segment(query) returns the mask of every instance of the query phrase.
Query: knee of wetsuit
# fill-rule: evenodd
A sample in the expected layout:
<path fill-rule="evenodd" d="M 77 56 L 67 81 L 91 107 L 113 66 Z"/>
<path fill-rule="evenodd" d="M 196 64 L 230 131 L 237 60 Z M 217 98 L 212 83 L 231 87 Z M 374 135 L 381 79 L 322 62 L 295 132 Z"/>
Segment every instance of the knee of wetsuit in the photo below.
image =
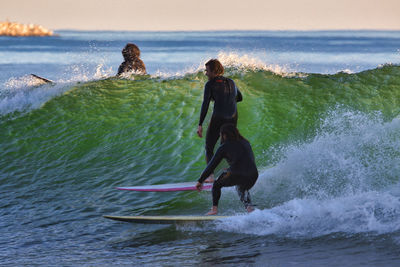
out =
<path fill-rule="evenodd" d="M 215 187 L 217 189 L 221 189 L 223 186 L 222 179 L 220 179 L 222 175 L 221 174 L 218 178 L 218 179 L 215 180 L 213 184 L 213 188 Z"/>

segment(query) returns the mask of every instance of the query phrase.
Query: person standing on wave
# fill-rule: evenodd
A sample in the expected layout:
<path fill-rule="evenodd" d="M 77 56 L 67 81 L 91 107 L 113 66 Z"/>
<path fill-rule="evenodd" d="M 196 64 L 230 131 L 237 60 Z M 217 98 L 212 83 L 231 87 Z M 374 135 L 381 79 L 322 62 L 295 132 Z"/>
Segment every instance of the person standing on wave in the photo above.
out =
<path fill-rule="evenodd" d="M 124 61 L 119 65 L 117 76 L 121 76 L 124 73 L 129 73 L 133 72 L 136 74 L 146 74 L 146 68 L 144 63 L 140 58 L 140 49 L 136 45 L 132 43 L 128 43 L 123 49 L 122 52 L 123 58 L 124 56 Z"/>
<path fill-rule="evenodd" d="M 213 184 L 212 191 L 212 198 L 213 204 L 211 210 L 205 215 L 216 215 L 218 212 L 218 204 L 221 194 L 221 188 L 224 187 L 235 186 L 241 200 L 244 204 L 247 211 L 252 212 L 254 208 L 251 202 L 249 190 L 253 187 L 257 180 L 258 176 L 258 171 L 255 162 L 254 154 L 250 144 L 240 133 L 234 124 L 224 124 L 221 128 L 220 132 L 221 140 L 221 144 L 203 172 L 197 182 L 196 187 L 198 191 L 202 190 L 203 183 L 207 177 L 211 174 L 224 157 L 228 163 L 230 167 L 224 171 Z"/>
<path fill-rule="evenodd" d="M 226 123 L 233 123 L 236 127 L 238 118 L 237 105 L 236 103 L 242 101 L 242 94 L 236 86 L 233 80 L 223 77 L 224 69 L 221 63 L 216 59 L 210 59 L 205 65 L 206 67 L 205 74 L 208 78 L 208 82 L 205 84 L 203 101 L 202 103 L 198 128 L 197 133 L 201 139 L 203 130 L 202 125 L 207 114 L 210 101 L 214 101 L 213 113 L 207 130 L 205 144 L 206 158 L 206 162 L 209 163 L 214 154 L 214 147 L 218 140 L 221 126 Z M 214 177 L 213 173 L 210 173 L 210 177 L 206 178 L 206 182 L 214 182 Z"/>

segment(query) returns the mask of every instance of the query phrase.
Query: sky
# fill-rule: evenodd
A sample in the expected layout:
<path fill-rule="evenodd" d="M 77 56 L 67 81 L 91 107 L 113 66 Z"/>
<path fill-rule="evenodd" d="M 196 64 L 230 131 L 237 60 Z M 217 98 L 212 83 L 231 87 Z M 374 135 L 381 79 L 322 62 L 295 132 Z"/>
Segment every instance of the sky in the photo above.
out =
<path fill-rule="evenodd" d="M 143 31 L 186 31 L 209 30 L 343 30 L 347 29 L 400 30 L 400 0 L 255 0 L 139 0 L 11 0 L 0 0 L 0 21 L 7 20 L 13 22 L 39 24 L 51 30 L 69 29 L 84 30 L 120 30 Z"/>

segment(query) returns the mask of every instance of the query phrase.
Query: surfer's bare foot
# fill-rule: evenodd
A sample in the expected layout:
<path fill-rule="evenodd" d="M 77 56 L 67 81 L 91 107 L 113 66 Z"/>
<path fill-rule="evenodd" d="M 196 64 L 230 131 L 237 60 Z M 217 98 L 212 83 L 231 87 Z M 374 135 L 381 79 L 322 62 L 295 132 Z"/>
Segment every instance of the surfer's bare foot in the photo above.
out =
<path fill-rule="evenodd" d="M 211 210 L 207 213 L 205 214 L 208 215 L 216 215 L 218 212 L 218 207 L 216 206 L 212 206 Z"/>
<path fill-rule="evenodd" d="M 204 182 L 207 183 L 213 183 L 215 181 L 214 176 L 214 174 L 212 174 L 207 178 L 206 178 Z"/>
<path fill-rule="evenodd" d="M 252 206 L 247 206 L 246 209 L 248 213 L 250 213 L 254 211 L 256 209 Z"/>

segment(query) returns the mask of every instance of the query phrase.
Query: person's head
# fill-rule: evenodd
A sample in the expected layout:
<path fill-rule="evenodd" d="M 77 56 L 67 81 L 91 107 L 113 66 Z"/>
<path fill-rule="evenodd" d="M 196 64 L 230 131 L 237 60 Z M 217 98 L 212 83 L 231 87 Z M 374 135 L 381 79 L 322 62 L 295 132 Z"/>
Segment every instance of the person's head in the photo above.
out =
<path fill-rule="evenodd" d="M 206 75 L 208 78 L 210 80 L 218 76 L 222 76 L 224 73 L 224 68 L 218 59 L 211 59 L 205 64 L 206 68 Z"/>
<path fill-rule="evenodd" d="M 122 54 L 125 60 L 131 60 L 129 59 L 139 58 L 140 56 L 140 49 L 136 45 L 132 43 L 129 43 L 123 48 L 122 53 Z"/>
<path fill-rule="evenodd" d="M 221 139 L 221 143 L 223 143 L 226 141 L 233 141 L 243 139 L 243 135 L 242 137 L 239 131 L 234 124 L 230 123 L 229 123 L 222 125 L 222 126 L 220 130 Z"/>

